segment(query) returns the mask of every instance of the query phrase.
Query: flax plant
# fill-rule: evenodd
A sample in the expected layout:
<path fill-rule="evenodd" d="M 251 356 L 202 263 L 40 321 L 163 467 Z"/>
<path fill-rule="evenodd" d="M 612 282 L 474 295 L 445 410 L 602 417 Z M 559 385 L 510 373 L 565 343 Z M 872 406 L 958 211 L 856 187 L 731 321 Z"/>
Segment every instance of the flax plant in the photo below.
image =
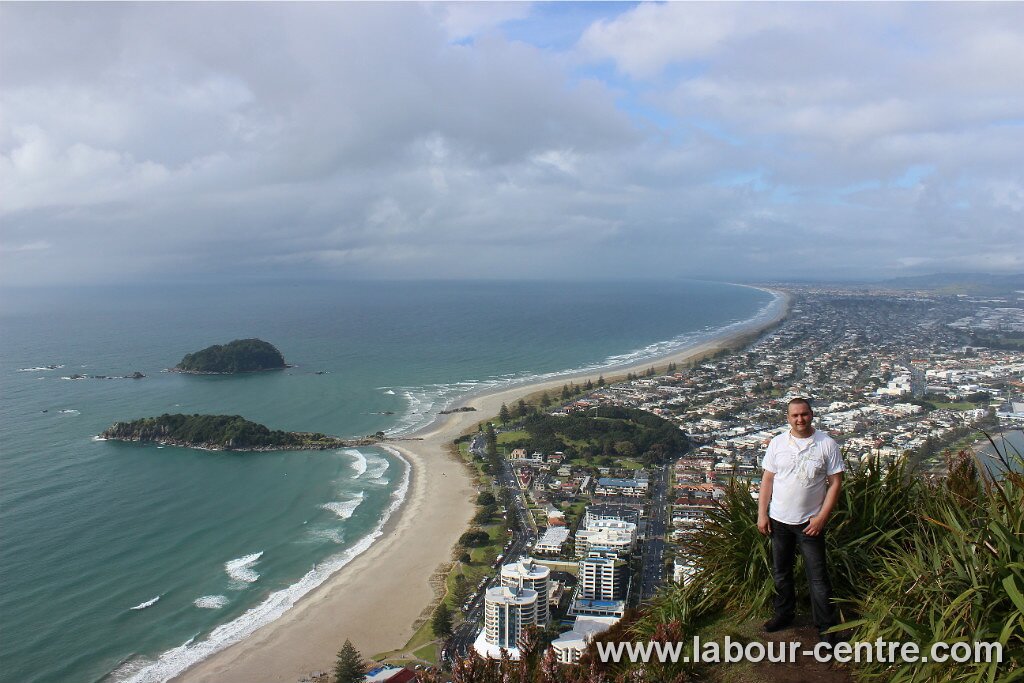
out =
<path fill-rule="evenodd" d="M 757 502 L 744 486 L 732 485 L 717 507 L 710 512 L 705 524 L 682 553 L 698 570 L 688 588 L 670 587 L 655 600 L 639 627 L 651 630 L 651 624 L 677 621 L 685 626 L 697 623 L 707 615 L 717 615 L 724 612 L 738 619 L 766 614 L 770 609 L 774 593 L 771 565 L 770 542 L 756 530 Z M 926 492 L 921 481 L 910 476 L 901 460 L 885 466 L 875 457 L 858 467 L 848 467 L 842 490 L 841 500 L 829 523 L 827 535 L 829 564 L 836 599 L 848 606 L 859 596 L 872 575 L 880 570 L 888 555 L 910 544 L 918 522 L 917 515 Z M 807 585 L 799 578 L 803 563 L 798 563 L 797 586 Z"/>
<path fill-rule="evenodd" d="M 929 661 L 862 664 L 857 672 L 864 680 L 961 682 L 1024 681 L 1024 479 L 1004 457 L 1005 473 L 1001 480 L 990 481 L 979 478 L 971 454 L 963 453 L 951 460 L 947 480 L 929 486 L 920 514 L 921 523 L 912 544 L 902 551 L 890 553 L 867 593 L 857 602 L 862 617 L 846 625 L 855 627 L 854 641 L 914 641 L 926 655 L 934 643 L 959 643 L 998 642 L 1002 648 L 1002 661 L 957 663 Z"/>

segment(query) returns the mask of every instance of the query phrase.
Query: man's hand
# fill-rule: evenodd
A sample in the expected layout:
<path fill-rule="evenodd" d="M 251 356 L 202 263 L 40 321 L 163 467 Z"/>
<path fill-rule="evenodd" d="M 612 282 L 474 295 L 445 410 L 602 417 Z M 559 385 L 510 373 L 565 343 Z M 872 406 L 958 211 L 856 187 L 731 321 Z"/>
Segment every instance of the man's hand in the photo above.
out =
<path fill-rule="evenodd" d="M 818 536 L 826 524 L 827 518 L 820 514 L 810 518 L 807 525 L 803 531 L 804 534 L 808 536 Z"/>
<path fill-rule="evenodd" d="M 771 525 L 769 519 L 769 504 L 773 494 L 774 472 L 768 470 L 764 470 L 762 476 L 759 492 L 757 526 L 760 533 L 767 536 L 771 533 Z"/>
<path fill-rule="evenodd" d="M 824 528 L 829 517 L 838 500 L 842 482 L 842 472 L 828 476 L 828 486 L 824 502 L 818 514 L 810 518 L 808 525 L 804 530 L 804 534 L 810 536 L 818 536 Z"/>

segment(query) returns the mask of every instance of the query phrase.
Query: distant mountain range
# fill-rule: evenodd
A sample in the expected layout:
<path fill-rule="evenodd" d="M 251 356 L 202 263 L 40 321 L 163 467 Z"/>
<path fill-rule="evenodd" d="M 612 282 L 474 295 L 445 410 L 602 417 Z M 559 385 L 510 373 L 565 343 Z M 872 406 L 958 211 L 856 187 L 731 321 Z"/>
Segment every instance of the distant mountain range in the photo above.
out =
<path fill-rule="evenodd" d="M 893 278 L 860 286 L 877 287 L 902 290 L 927 290 L 951 294 L 984 295 L 1002 295 L 1024 290 L 1024 273 L 1000 275 L 976 273 L 946 273 Z"/>
<path fill-rule="evenodd" d="M 931 274 L 898 277 L 879 280 L 834 280 L 797 279 L 773 281 L 781 285 L 788 283 L 803 285 L 833 285 L 852 290 L 869 290 L 926 291 L 934 293 L 953 295 L 960 294 L 976 296 L 1010 296 L 1024 291 L 1024 273 L 1008 274 L 965 273 L 937 273 Z"/>

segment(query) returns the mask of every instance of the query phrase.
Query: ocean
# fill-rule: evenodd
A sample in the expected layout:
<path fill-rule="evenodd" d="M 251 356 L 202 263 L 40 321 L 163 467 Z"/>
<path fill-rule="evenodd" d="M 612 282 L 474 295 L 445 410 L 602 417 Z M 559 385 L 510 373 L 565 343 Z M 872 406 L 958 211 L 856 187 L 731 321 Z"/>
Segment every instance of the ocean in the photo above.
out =
<path fill-rule="evenodd" d="M 95 440 L 95 436 L 116 421 L 175 412 L 237 414 L 276 429 L 322 432 L 345 437 L 383 432 L 406 435 L 426 425 L 442 408 L 473 392 L 586 368 L 610 368 L 694 344 L 726 328 L 765 314 L 776 298 L 763 290 L 717 283 L 673 282 L 312 282 L 15 290 L 0 293 L 0 681 L 18 682 L 158 681 L 266 623 L 372 543 L 404 497 L 409 467 L 396 453 L 379 447 L 317 452 L 233 454 Z M 248 336 L 277 345 L 293 368 L 234 377 L 190 376 L 164 372 L 190 351 Z M 123 378 L 138 370 L 145 379 Z"/>

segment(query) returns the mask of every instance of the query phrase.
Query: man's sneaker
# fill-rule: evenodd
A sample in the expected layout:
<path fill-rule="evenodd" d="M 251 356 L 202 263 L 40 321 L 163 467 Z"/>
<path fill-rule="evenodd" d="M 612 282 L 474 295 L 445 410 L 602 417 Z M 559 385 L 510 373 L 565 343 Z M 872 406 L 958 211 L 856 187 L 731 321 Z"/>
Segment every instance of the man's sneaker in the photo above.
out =
<path fill-rule="evenodd" d="M 776 615 L 763 624 L 764 631 L 769 633 L 781 630 L 789 626 L 793 620 L 793 616 L 786 616 Z"/>

